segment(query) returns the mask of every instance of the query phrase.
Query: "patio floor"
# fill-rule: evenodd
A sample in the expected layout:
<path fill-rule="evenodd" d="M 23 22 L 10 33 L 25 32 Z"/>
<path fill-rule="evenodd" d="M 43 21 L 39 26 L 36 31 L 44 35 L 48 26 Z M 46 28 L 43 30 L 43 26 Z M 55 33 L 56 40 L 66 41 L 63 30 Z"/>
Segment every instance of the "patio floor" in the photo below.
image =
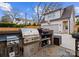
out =
<path fill-rule="evenodd" d="M 41 49 L 34 55 L 31 57 L 74 57 L 74 54 L 70 51 L 68 51 L 70 50 L 59 46 L 52 45 L 54 46 L 48 46 Z"/>

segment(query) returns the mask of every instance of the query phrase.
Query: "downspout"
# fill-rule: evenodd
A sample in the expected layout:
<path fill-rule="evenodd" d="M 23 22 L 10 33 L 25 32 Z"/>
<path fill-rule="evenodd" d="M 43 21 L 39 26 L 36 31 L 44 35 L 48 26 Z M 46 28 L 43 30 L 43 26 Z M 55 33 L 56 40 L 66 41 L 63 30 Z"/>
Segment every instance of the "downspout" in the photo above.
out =
<path fill-rule="evenodd" d="M 70 17 L 68 17 L 69 21 L 69 35 L 70 33 Z"/>

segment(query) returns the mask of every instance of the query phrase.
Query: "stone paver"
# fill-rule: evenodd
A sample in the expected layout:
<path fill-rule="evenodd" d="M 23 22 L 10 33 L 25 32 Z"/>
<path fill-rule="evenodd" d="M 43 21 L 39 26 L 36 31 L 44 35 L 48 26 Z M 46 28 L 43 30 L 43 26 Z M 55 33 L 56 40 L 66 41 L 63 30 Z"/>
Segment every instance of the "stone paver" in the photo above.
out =
<path fill-rule="evenodd" d="M 71 52 L 65 51 L 68 49 L 58 46 L 53 46 L 55 45 L 46 47 L 43 48 L 34 55 L 31 57 L 74 57 L 73 53 L 72 55 Z"/>

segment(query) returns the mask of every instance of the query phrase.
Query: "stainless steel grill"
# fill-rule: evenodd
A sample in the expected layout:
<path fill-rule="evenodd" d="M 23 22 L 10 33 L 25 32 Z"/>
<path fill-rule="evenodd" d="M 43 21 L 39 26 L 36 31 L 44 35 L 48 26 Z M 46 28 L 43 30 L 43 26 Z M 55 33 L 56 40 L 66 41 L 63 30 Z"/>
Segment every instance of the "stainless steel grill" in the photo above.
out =
<path fill-rule="evenodd" d="M 22 35 L 24 39 L 24 44 L 32 42 L 39 41 L 40 39 L 39 33 L 37 29 L 27 28 L 23 28 L 21 29 L 22 31 Z"/>

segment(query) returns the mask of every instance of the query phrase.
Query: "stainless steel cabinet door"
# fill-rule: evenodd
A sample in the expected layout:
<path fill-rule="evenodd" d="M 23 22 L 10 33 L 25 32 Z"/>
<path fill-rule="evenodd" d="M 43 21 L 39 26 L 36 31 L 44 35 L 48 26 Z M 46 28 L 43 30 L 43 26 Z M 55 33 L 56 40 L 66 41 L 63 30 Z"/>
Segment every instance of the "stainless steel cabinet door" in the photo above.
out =
<path fill-rule="evenodd" d="M 37 53 L 39 47 L 39 43 L 37 42 L 38 43 L 34 43 L 24 46 L 24 56 L 27 57 L 33 56 L 36 52 Z"/>

